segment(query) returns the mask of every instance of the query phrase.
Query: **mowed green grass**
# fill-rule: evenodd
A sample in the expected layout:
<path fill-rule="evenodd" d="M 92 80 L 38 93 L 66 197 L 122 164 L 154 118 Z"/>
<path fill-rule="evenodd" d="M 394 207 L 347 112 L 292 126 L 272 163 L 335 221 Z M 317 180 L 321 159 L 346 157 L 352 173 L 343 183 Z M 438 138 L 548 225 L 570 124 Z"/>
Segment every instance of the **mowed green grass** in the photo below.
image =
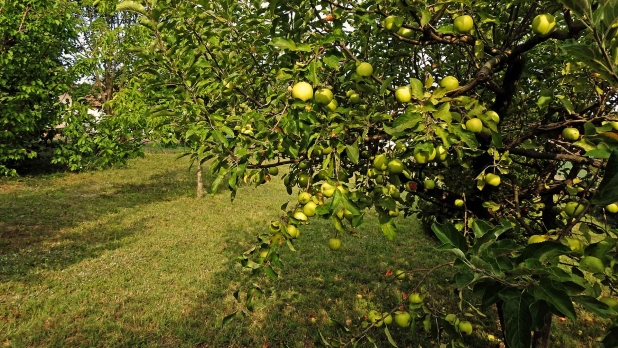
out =
<path fill-rule="evenodd" d="M 186 160 L 175 160 L 175 151 L 149 151 L 144 159 L 133 160 L 128 167 L 98 172 L 0 180 L 0 345 L 19 347 L 280 347 L 313 347 L 320 339 L 319 332 L 335 338 L 341 333 L 327 324 L 330 317 L 342 323 L 358 324 L 369 309 L 389 310 L 398 303 L 403 292 L 408 292 L 418 284 L 422 274 L 411 276 L 401 283 L 384 276 L 387 270 L 429 268 L 450 259 L 450 255 L 435 251 L 437 244 L 414 218 L 399 219 L 400 234 L 393 243 L 381 236 L 375 217 L 369 213 L 364 225 L 356 231 L 360 237 L 344 236 L 341 250 L 333 253 L 325 245 L 334 232 L 330 222 L 316 219 L 301 229 L 301 238 L 295 242 L 296 252 L 280 249 L 286 267 L 250 316 L 237 316 L 223 327 L 222 318 L 240 308 L 231 294 L 251 281 L 235 259 L 239 254 L 254 245 L 257 235 L 266 231 L 269 221 L 278 217 L 281 203 L 296 198 L 288 196 L 279 178 L 262 187 L 241 187 L 235 200 L 225 191 L 195 199 L 195 170 L 189 171 Z M 446 268 L 430 274 L 422 288 L 429 294 L 427 302 L 439 311 L 457 313 L 457 296 L 446 285 L 453 272 Z M 591 347 L 599 325 L 584 318 L 578 323 L 559 323 L 555 338 L 567 346 Z M 477 329 L 467 342 L 471 347 L 491 347 L 486 334 L 499 336 L 492 310 L 487 310 L 486 330 Z M 401 347 L 435 344 L 427 334 L 391 329 Z M 389 346 L 383 333 L 375 331 L 378 346 Z M 207 185 L 213 178 L 206 176 Z"/>

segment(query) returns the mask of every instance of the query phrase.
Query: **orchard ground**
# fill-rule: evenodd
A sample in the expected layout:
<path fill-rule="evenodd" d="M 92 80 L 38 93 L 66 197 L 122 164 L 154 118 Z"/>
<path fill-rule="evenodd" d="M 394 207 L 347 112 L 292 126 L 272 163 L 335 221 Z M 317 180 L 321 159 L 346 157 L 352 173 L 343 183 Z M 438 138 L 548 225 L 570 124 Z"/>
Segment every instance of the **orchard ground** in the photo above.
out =
<path fill-rule="evenodd" d="M 234 258 L 252 245 L 258 232 L 266 231 L 270 220 L 278 217 L 280 204 L 290 199 L 278 177 L 264 187 L 242 187 L 233 203 L 225 190 L 199 200 L 194 197 L 194 171 L 189 171 L 186 160 L 175 160 L 178 151 L 151 148 L 144 159 L 133 160 L 127 168 L 79 174 L 59 174 L 0 180 L 0 345 L 20 347 L 116 346 L 181 347 L 314 347 L 321 331 L 325 336 L 338 337 L 337 329 L 327 324 L 330 317 L 342 323 L 359 321 L 371 309 L 383 311 L 392 309 L 401 298 L 401 290 L 410 291 L 421 278 L 422 272 L 399 282 L 385 275 L 388 270 L 430 268 L 451 258 L 435 250 L 437 243 L 414 218 L 397 220 L 401 231 L 394 242 L 389 242 L 381 235 L 374 215 L 370 213 L 356 237 L 344 236 L 341 251 L 331 252 L 326 243 L 332 235 L 332 223 L 315 219 L 301 230 L 301 237 L 295 244 L 297 252 L 281 249 L 286 265 L 272 295 L 261 299 L 250 317 L 237 316 L 224 327 L 221 319 L 239 308 L 232 294 L 243 282 L 242 270 Z M 557 320 L 552 335 L 555 346 L 574 347 L 595 347 L 594 338 L 600 336 L 603 324 L 582 312 L 577 322 Z M 457 308 L 457 296 L 452 289 L 441 287 L 453 273 L 445 268 L 430 274 L 423 288 L 430 295 L 426 300 L 434 308 L 463 317 Z M 465 339 L 470 347 L 497 347 L 499 342 L 489 342 L 488 335 L 500 336 L 493 310 L 488 309 L 482 322 L 474 318 L 474 333 Z M 400 347 L 433 346 L 426 335 L 390 328 Z M 372 336 L 378 339 L 378 347 L 389 346 L 381 327 Z"/>

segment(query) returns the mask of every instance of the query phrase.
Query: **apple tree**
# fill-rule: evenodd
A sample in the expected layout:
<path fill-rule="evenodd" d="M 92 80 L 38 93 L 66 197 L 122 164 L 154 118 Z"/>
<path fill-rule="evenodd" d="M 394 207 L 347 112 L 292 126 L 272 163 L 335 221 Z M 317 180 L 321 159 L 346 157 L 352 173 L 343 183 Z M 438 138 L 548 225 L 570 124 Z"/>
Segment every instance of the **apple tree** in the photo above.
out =
<path fill-rule="evenodd" d="M 608 0 L 516 1 L 340 1 L 336 0 L 252 1 L 150 1 L 121 3 L 117 8 L 139 12 L 152 31 L 152 43 L 143 68 L 157 78 L 152 88 L 174 92 L 160 94 L 152 114 L 182 139 L 191 142 L 192 154 L 200 162 L 212 158 L 211 169 L 217 176 L 212 189 L 225 183 L 234 196 L 241 181 L 264 184 L 284 165 L 290 168 L 283 180 L 289 193 L 301 192 L 283 207 L 282 218 L 259 231 L 259 243 L 238 258 L 257 277 L 242 299 L 249 310 L 255 297 L 284 270 L 278 250 L 283 247 L 293 248 L 303 226 L 315 219 L 330 219 L 329 247 L 336 252 L 343 243 L 354 243 L 345 236 L 362 222 L 368 210 L 375 210 L 382 233 L 390 240 L 398 233 L 393 217 L 416 215 L 430 225 L 449 261 L 434 268 L 453 267 L 456 273 L 451 284 L 462 294 L 469 289 L 476 295 L 469 299 L 481 308 L 496 307 L 507 347 L 548 347 L 553 316 L 575 319 L 581 309 L 612 321 L 601 340 L 606 347 L 618 346 L 616 283 L 618 172 L 618 119 L 617 113 L 618 61 L 618 4 Z M 415 291 L 399 306 L 388 313 L 368 313 L 366 321 L 343 333 L 347 339 L 323 339 L 325 345 L 348 346 L 367 340 L 378 329 L 395 345 L 389 326 L 410 327 L 449 338 L 454 346 L 462 346 L 474 329 L 464 314 L 444 313 L 424 301 L 424 294 Z"/>

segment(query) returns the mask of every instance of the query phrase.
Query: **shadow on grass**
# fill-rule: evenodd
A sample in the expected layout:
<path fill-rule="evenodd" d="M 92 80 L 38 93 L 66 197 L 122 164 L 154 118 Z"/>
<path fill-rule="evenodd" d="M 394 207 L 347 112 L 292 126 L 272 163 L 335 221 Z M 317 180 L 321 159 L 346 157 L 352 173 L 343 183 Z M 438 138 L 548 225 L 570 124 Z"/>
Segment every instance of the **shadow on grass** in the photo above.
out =
<path fill-rule="evenodd" d="M 207 294 L 199 297 L 194 308 L 184 316 L 183 321 L 169 325 L 176 328 L 176 339 L 191 345 L 214 347 L 256 347 L 261 346 L 280 347 L 315 347 L 320 340 L 320 331 L 327 337 L 347 337 L 328 323 L 329 317 L 343 324 L 349 322 L 359 326 L 368 310 L 387 311 L 400 304 L 402 291 L 408 293 L 417 285 L 419 279 L 411 276 L 404 282 L 385 276 L 387 270 L 426 268 L 436 266 L 440 257 L 427 257 L 436 246 L 434 242 L 423 237 L 411 242 L 403 231 L 401 238 L 391 243 L 379 234 L 377 223 L 369 225 L 361 238 L 343 236 L 343 248 L 337 253 L 328 249 L 327 241 L 332 235 L 330 221 L 319 221 L 303 228 L 302 238 L 296 241 L 297 252 L 290 252 L 285 245 L 280 249 L 285 265 L 279 278 L 261 299 L 256 302 L 255 310 L 247 317 L 237 314 L 229 324 L 222 325 L 223 317 L 239 308 L 232 295 L 233 291 L 245 287 L 258 279 L 249 279 L 233 258 L 243 252 L 249 245 L 230 239 L 224 252 L 233 260 L 228 262 L 229 271 L 215 274 L 213 283 L 221 285 L 211 287 Z M 430 337 L 421 332 L 404 331 L 391 326 L 391 334 L 404 346 L 413 346 L 430 341 Z M 438 285 L 451 275 L 449 270 L 443 269 L 430 275 L 423 289 L 435 295 L 449 293 L 447 289 L 439 289 Z M 389 344 L 382 328 L 374 332 L 380 346 Z M 240 292 L 241 299 L 246 295 Z"/>
<path fill-rule="evenodd" d="M 137 183 L 128 181 L 117 183 L 102 183 L 105 172 L 91 174 L 87 179 L 81 178 L 78 182 L 62 186 L 49 179 L 42 181 L 44 188 L 27 190 L 26 193 L 17 192 L 0 194 L 0 282 L 36 280 L 36 270 L 41 269 L 62 269 L 83 259 L 95 257 L 105 250 L 110 250 L 120 247 L 126 237 L 134 234 L 137 229 L 125 229 L 114 222 L 123 214 L 130 214 L 131 210 L 154 202 L 169 201 L 182 197 L 193 196 L 194 188 L 193 176 L 188 175 L 186 168 L 168 169 L 158 173 L 146 176 Z M 212 182 L 212 176 L 205 175 L 205 186 Z M 36 182 L 41 185 L 41 178 Z"/>

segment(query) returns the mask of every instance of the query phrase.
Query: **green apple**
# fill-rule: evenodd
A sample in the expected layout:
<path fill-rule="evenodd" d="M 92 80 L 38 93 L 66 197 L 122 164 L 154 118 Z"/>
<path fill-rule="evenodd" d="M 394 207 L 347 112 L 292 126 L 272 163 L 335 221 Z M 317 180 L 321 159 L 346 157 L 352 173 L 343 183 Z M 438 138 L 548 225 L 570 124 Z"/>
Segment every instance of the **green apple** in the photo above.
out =
<path fill-rule="evenodd" d="M 397 209 L 397 206 L 395 210 L 389 210 L 388 214 L 390 215 L 388 216 L 395 217 L 399 216 L 400 212 L 398 208 Z"/>
<path fill-rule="evenodd" d="M 580 260 L 579 264 L 579 268 L 592 273 L 604 273 L 605 269 L 605 268 L 602 261 L 598 258 L 593 256 L 585 256 Z"/>
<path fill-rule="evenodd" d="M 405 168 L 405 167 L 402 161 L 398 159 L 394 159 L 390 161 L 389 161 L 387 166 L 388 168 L 389 173 L 394 174 L 399 174 L 403 172 Z"/>
<path fill-rule="evenodd" d="M 333 112 L 337 109 L 338 105 L 337 101 L 334 99 L 332 99 L 325 107 L 327 111 Z"/>
<path fill-rule="evenodd" d="M 393 184 L 389 184 L 387 188 L 388 188 L 388 195 L 396 199 L 400 197 L 400 193 L 398 188 L 394 185 Z"/>
<path fill-rule="evenodd" d="M 294 212 L 293 217 L 297 220 L 304 222 L 306 222 L 308 219 L 306 215 L 301 211 L 299 210 Z"/>
<path fill-rule="evenodd" d="M 402 153 L 406 151 L 407 149 L 406 145 L 400 142 L 399 142 L 395 144 L 394 151 L 398 153 Z"/>
<path fill-rule="evenodd" d="M 607 212 L 612 213 L 618 213 L 618 203 L 614 203 L 607 205 L 605 208 Z"/>
<path fill-rule="evenodd" d="M 298 238 L 300 234 L 300 231 L 296 226 L 292 225 L 288 225 L 286 228 L 287 233 L 293 238 Z"/>
<path fill-rule="evenodd" d="M 336 251 L 340 249 L 341 245 L 341 240 L 337 238 L 330 238 L 328 242 L 328 246 L 331 250 Z"/>
<path fill-rule="evenodd" d="M 555 29 L 556 23 L 554 16 L 550 14 L 541 14 L 536 16 L 533 20 L 532 25 L 532 29 L 535 34 L 539 36 L 545 36 L 549 34 Z"/>
<path fill-rule="evenodd" d="M 411 89 L 409 86 L 401 86 L 403 87 L 398 87 L 395 92 L 395 96 L 396 100 L 402 103 L 406 103 L 410 102 L 412 98 L 412 94 Z"/>
<path fill-rule="evenodd" d="M 473 118 L 466 121 L 466 129 L 474 133 L 480 133 L 483 129 L 483 125 L 481 120 L 477 118 Z"/>
<path fill-rule="evenodd" d="M 485 175 L 485 181 L 487 184 L 496 187 L 494 186 L 499 186 L 501 182 L 501 180 L 500 176 L 492 173 L 490 173 Z"/>
<path fill-rule="evenodd" d="M 305 82 L 300 82 L 295 84 L 292 90 L 292 96 L 297 99 L 299 99 L 303 101 L 307 101 L 313 97 L 313 89 L 311 85 L 309 83 Z"/>
<path fill-rule="evenodd" d="M 395 277 L 400 280 L 401 280 L 405 279 L 406 273 L 405 275 L 405 271 L 401 270 L 397 270 L 395 273 Z"/>
<path fill-rule="evenodd" d="M 437 154 L 436 151 L 435 146 L 433 149 L 431 153 L 426 151 L 422 151 L 421 147 L 416 147 L 413 152 L 413 156 L 418 164 L 423 164 L 434 160 Z"/>
<path fill-rule="evenodd" d="M 298 183 L 300 187 L 307 187 L 310 181 L 310 177 L 305 173 L 303 173 L 299 175 L 298 179 Z"/>
<path fill-rule="evenodd" d="M 382 154 L 380 154 L 375 157 L 373 161 L 373 165 L 376 170 L 383 171 L 387 170 L 388 168 L 389 161 L 387 156 Z"/>
<path fill-rule="evenodd" d="M 533 236 L 529 237 L 527 244 L 532 244 L 544 242 L 550 239 L 550 237 L 546 235 L 531 235 Z"/>
<path fill-rule="evenodd" d="M 584 202 L 581 203 L 573 201 L 567 203 L 564 209 L 565 213 L 569 216 L 573 217 L 578 215 L 582 213 L 585 207 Z"/>
<path fill-rule="evenodd" d="M 312 201 L 309 202 L 304 205 L 303 209 L 303 213 L 308 217 L 310 217 L 315 216 L 316 212 L 317 204 Z"/>
<path fill-rule="evenodd" d="M 567 128 L 565 128 L 562 132 L 562 137 L 566 140 L 571 141 L 575 141 L 579 139 L 580 135 L 579 130 L 575 128 L 569 127 Z"/>
<path fill-rule="evenodd" d="M 496 124 L 500 122 L 500 118 L 497 112 L 493 111 L 494 110 L 490 110 L 488 111 L 484 114 L 496 123 Z"/>
<path fill-rule="evenodd" d="M 402 20 L 402 19 L 396 16 L 389 16 L 384 20 L 384 25 L 385 29 L 390 30 L 388 31 L 396 32 L 401 28 Z"/>
<path fill-rule="evenodd" d="M 463 207 L 464 205 L 464 201 L 461 199 L 456 199 L 454 203 L 456 207 Z"/>
<path fill-rule="evenodd" d="M 271 223 L 269 227 L 269 232 L 274 234 L 280 231 L 280 223 L 277 221 L 271 221 Z"/>
<path fill-rule="evenodd" d="M 363 101 L 358 93 L 354 93 L 350 95 L 348 101 L 351 104 L 357 104 Z"/>
<path fill-rule="evenodd" d="M 397 326 L 401 327 L 402 328 L 406 328 L 410 326 L 411 322 L 411 316 L 408 312 L 402 311 L 396 311 L 395 314 L 394 320 Z"/>
<path fill-rule="evenodd" d="M 315 101 L 320 104 L 324 105 L 328 105 L 333 99 L 333 94 L 331 90 L 326 88 L 321 88 L 316 91 L 314 97 Z"/>
<path fill-rule="evenodd" d="M 383 312 L 381 317 L 383 318 L 383 322 L 387 325 L 391 325 L 393 321 L 393 316 L 386 312 Z"/>
<path fill-rule="evenodd" d="M 411 29 L 406 28 L 402 27 L 397 32 L 397 34 L 401 36 L 406 38 L 410 38 L 413 34 L 413 30 Z"/>
<path fill-rule="evenodd" d="M 448 152 L 446 148 L 442 145 L 440 145 L 436 147 L 436 151 L 437 155 L 436 159 L 440 162 L 442 162 L 446 160 L 448 156 Z"/>
<path fill-rule="evenodd" d="M 425 189 L 430 190 L 434 189 L 435 187 L 435 181 L 430 179 L 428 179 L 424 181 L 424 185 Z"/>
<path fill-rule="evenodd" d="M 408 298 L 410 303 L 413 304 L 419 304 L 423 303 L 423 297 L 418 293 L 411 293 Z"/>
<path fill-rule="evenodd" d="M 440 85 L 441 87 L 447 89 L 445 90 L 450 91 L 458 88 L 459 86 L 459 81 L 453 76 L 447 76 L 441 80 Z"/>
<path fill-rule="evenodd" d="M 277 176 L 279 173 L 278 167 L 270 167 L 268 170 L 269 174 L 272 176 Z"/>
<path fill-rule="evenodd" d="M 469 335 L 472 333 L 473 329 L 472 324 L 468 321 L 461 321 L 459 324 L 459 331 L 468 335 Z"/>
<path fill-rule="evenodd" d="M 618 121 L 611 121 L 609 122 L 610 124 L 614 130 L 618 131 Z"/>
<path fill-rule="evenodd" d="M 468 15 L 461 15 L 463 16 L 459 16 L 454 19 L 454 27 L 457 32 L 462 33 L 469 33 L 474 27 L 474 22 L 472 17 Z"/>
<path fill-rule="evenodd" d="M 326 197 L 331 197 L 334 195 L 336 188 L 335 186 L 329 184 L 329 183 L 326 182 L 321 185 L 320 192 Z"/>
<path fill-rule="evenodd" d="M 356 73 L 361 76 L 363 77 L 367 77 L 371 76 L 373 72 L 373 68 L 371 64 L 366 62 L 362 62 L 364 63 L 359 64 L 356 70 Z"/>
<path fill-rule="evenodd" d="M 312 195 L 310 193 L 306 192 L 301 192 L 298 197 L 298 202 L 301 204 L 306 204 L 311 201 L 311 199 Z"/>

